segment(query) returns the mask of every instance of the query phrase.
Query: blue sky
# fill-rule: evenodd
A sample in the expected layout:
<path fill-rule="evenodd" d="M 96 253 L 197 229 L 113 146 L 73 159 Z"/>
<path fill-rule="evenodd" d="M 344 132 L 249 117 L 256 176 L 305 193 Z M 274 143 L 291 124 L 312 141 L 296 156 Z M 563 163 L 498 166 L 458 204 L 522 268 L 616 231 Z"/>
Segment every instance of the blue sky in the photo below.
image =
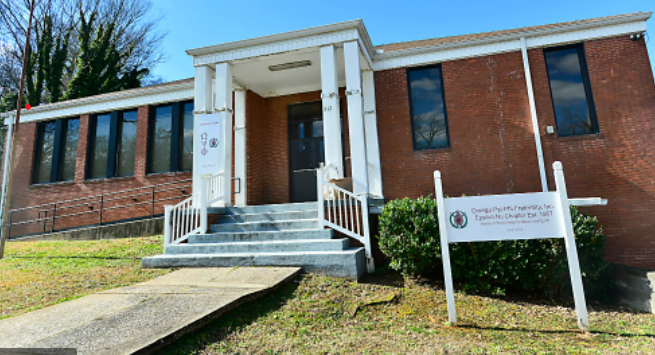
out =
<path fill-rule="evenodd" d="M 163 50 L 167 55 L 167 60 L 155 69 L 154 74 L 160 75 L 166 82 L 193 76 L 192 61 L 184 50 L 200 47 L 360 18 L 363 19 L 374 45 L 438 37 L 490 31 L 576 20 L 642 11 L 655 11 L 655 0 L 629 0 L 615 1 L 605 0 L 583 1 L 579 0 L 517 1 L 488 0 L 450 1 L 390 1 L 386 0 L 368 1 L 349 0 L 311 1 L 264 0 L 260 1 L 240 0 L 209 1 L 193 0 L 153 0 L 154 8 L 165 16 L 158 26 L 169 33 L 163 44 Z M 652 59 L 655 51 L 655 29 L 647 45 Z M 648 28 L 655 28 L 655 20 L 649 19 Z"/>

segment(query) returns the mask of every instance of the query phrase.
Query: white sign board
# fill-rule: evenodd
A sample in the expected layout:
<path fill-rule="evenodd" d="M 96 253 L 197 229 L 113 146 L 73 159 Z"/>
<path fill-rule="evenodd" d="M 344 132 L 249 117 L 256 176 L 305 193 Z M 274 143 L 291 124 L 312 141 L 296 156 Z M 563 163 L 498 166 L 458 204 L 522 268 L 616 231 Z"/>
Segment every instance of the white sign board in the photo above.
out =
<path fill-rule="evenodd" d="M 197 162 L 198 166 L 193 166 L 200 176 L 214 174 L 218 172 L 219 168 L 220 157 L 221 123 L 221 117 L 220 113 L 215 113 L 211 114 L 197 114 L 198 130 L 197 138 L 194 142 L 194 154 L 198 154 Z"/>
<path fill-rule="evenodd" d="M 583 330 L 589 330 L 589 323 L 570 211 L 570 206 L 561 162 L 554 162 L 553 167 L 557 192 L 528 193 L 454 198 L 444 198 L 440 171 L 434 173 L 440 235 L 449 318 L 451 324 L 456 325 L 456 312 L 449 249 L 449 243 L 531 239 L 564 238 L 566 247 L 568 263 L 579 327 Z M 577 199 L 576 202 L 585 201 L 590 203 L 597 200 L 601 205 L 604 200 L 598 199 Z"/>
<path fill-rule="evenodd" d="M 448 241 L 452 243 L 457 242 L 474 242 L 528 239 L 563 238 L 565 234 L 558 194 L 554 192 L 542 192 L 540 193 L 531 193 L 454 198 L 445 199 L 444 203 L 447 220 Z"/>

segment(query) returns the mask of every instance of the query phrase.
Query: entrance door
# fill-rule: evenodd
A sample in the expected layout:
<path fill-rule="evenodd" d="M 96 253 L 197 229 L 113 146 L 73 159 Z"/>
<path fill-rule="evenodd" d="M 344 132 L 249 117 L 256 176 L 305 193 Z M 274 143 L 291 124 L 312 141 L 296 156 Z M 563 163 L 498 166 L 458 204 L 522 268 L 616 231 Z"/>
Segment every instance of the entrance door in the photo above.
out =
<path fill-rule="evenodd" d="M 291 202 L 317 201 L 316 170 L 325 161 L 323 133 L 322 108 L 322 101 L 288 105 L 288 129 L 290 160 L 290 198 Z"/>

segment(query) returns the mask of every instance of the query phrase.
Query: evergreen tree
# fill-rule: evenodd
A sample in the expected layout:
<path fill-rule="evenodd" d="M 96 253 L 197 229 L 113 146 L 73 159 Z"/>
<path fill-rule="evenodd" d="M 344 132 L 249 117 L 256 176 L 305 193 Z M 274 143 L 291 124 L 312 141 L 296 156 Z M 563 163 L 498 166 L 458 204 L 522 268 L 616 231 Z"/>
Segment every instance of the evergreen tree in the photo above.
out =
<path fill-rule="evenodd" d="M 125 68 L 125 59 L 130 56 L 133 47 L 121 54 L 117 49 L 117 45 L 114 35 L 114 31 L 116 27 L 114 23 L 102 23 L 98 25 L 95 35 L 91 38 L 97 13 L 92 13 L 88 20 L 80 12 L 79 47 L 80 52 L 76 60 L 76 70 L 65 95 L 66 99 L 72 99 L 132 88 L 140 87 L 142 78 L 149 73 L 146 68 Z"/>
<path fill-rule="evenodd" d="M 38 33 L 36 44 L 37 44 L 36 52 L 33 52 L 31 46 L 28 46 L 27 56 L 28 56 L 26 77 L 27 103 L 33 106 L 37 106 L 42 102 L 44 85 L 48 92 L 48 102 L 53 103 L 59 101 L 62 97 L 62 91 L 63 87 L 62 80 L 64 72 L 68 50 L 68 42 L 70 30 L 61 38 L 54 39 L 52 20 L 50 16 L 45 16 L 42 23 L 36 25 Z"/>

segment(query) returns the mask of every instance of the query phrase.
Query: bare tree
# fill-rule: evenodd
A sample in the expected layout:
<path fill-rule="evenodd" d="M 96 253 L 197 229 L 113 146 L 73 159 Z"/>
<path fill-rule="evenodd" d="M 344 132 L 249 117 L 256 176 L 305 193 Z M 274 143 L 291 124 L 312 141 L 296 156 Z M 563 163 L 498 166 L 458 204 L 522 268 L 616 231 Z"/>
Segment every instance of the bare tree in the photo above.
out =
<path fill-rule="evenodd" d="M 583 108 L 576 109 L 571 106 L 558 108 L 557 116 L 558 130 L 561 134 L 570 135 L 593 132 L 593 128 L 587 110 Z"/>
<path fill-rule="evenodd" d="M 442 113 L 438 113 L 436 109 L 427 113 L 419 114 L 414 116 L 414 135 L 417 139 L 417 143 L 424 148 L 434 148 L 439 146 L 438 143 L 446 139 L 446 128 L 445 115 Z"/>
<path fill-rule="evenodd" d="M 88 16 L 95 12 L 99 21 L 94 25 L 98 26 L 104 23 L 115 23 L 114 35 L 119 53 L 128 53 L 124 60 L 124 68 L 152 68 L 165 59 L 160 45 L 167 33 L 157 28 L 157 24 L 162 18 L 162 14 L 155 11 L 150 0 L 37 0 L 34 15 L 35 34 L 31 40 L 31 47 L 35 48 L 40 39 L 40 27 L 45 17 L 50 17 L 53 27 L 52 36 L 59 38 L 71 32 L 68 48 L 68 57 L 62 82 L 64 87 L 67 87 L 76 70 L 75 58 L 79 55 L 78 34 L 81 16 Z M 21 62 L 25 39 L 30 0 L 0 0 L 0 99 L 8 93 L 17 90 L 16 84 Z M 162 81 L 150 75 L 142 81 L 147 84 Z"/>

